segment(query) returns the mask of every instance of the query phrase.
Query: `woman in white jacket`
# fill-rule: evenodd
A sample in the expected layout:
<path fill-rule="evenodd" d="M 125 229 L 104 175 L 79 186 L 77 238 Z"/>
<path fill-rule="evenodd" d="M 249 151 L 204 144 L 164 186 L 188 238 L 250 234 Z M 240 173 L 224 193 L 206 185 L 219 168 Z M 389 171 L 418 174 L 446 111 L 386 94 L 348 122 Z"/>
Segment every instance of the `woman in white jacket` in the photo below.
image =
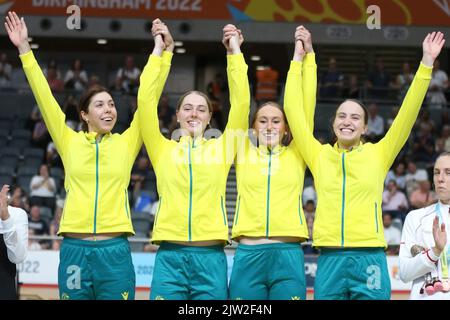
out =
<path fill-rule="evenodd" d="M 433 178 L 436 191 L 439 201 L 436 203 L 424 208 L 412 211 L 407 215 L 402 232 L 402 238 L 400 248 L 400 277 L 403 282 L 408 282 L 413 281 L 410 297 L 410 299 L 421 299 L 450 300 L 450 283 L 448 265 L 448 259 L 450 256 L 449 247 L 447 244 L 447 232 L 450 228 L 446 226 L 450 221 L 450 152 L 444 152 L 437 159 L 434 167 Z"/>

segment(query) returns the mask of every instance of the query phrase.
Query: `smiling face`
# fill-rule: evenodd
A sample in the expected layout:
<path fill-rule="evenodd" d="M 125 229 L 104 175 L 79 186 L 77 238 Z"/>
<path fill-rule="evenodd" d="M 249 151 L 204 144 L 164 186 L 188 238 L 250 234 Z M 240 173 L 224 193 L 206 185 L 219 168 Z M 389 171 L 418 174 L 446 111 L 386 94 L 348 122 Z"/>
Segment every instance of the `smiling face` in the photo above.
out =
<path fill-rule="evenodd" d="M 211 119 L 212 113 L 210 110 L 209 105 L 205 97 L 195 92 L 193 92 L 186 95 L 182 101 L 176 113 L 177 119 L 180 125 L 181 129 L 189 133 L 190 136 L 195 137 L 203 135 L 206 127 L 209 123 Z"/>
<path fill-rule="evenodd" d="M 450 157 L 449 153 L 444 155 L 437 158 L 434 168 L 433 178 L 435 189 L 439 199 L 445 204 L 450 204 Z"/>
<path fill-rule="evenodd" d="M 110 94 L 105 91 L 102 91 L 92 96 L 89 103 L 87 111 L 89 112 L 81 111 L 81 117 L 87 124 L 89 132 L 96 132 L 100 134 L 105 134 L 111 132 L 117 120 L 117 113 L 114 102 Z"/>
<path fill-rule="evenodd" d="M 259 144 L 262 145 L 267 146 L 272 148 L 280 144 L 283 138 L 287 132 L 287 128 L 283 113 L 280 109 L 270 104 L 269 104 L 262 107 L 258 110 L 253 124 L 253 128 L 258 138 Z"/>
<path fill-rule="evenodd" d="M 360 143 L 361 137 L 367 130 L 366 116 L 364 109 L 357 103 L 350 100 L 346 100 L 341 104 L 337 110 L 333 124 L 333 130 L 337 138 L 338 143 L 341 148 L 349 149 L 352 147 L 356 146 Z"/>

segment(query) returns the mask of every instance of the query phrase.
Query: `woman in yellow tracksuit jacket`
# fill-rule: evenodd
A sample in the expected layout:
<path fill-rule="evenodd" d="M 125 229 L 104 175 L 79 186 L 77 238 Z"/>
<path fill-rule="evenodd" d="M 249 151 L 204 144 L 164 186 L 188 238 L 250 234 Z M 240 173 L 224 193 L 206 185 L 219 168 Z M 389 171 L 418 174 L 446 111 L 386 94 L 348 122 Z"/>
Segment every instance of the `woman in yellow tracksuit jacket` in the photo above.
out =
<path fill-rule="evenodd" d="M 139 118 L 135 117 L 130 126 L 123 134 L 111 134 L 117 118 L 114 102 L 108 92 L 102 87 L 96 87 L 86 93 L 80 102 L 81 116 L 84 122 L 85 130 L 76 133 L 65 124 L 65 116 L 54 97 L 44 76 L 29 46 L 27 30 L 24 20 L 20 20 L 15 13 L 8 13 L 6 27 L 11 41 L 18 48 L 25 73 L 49 132 L 63 161 L 65 172 L 65 187 L 67 194 L 62 218 L 58 234 L 64 237 L 60 253 L 60 262 L 58 274 L 59 293 L 61 299 L 134 299 L 135 291 L 135 274 L 127 237 L 134 234 L 130 214 L 127 189 L 133 163 L 143 143 L 139 128 Z M 160 95 L 170 67 L 171 53 L 165 53 L 160 74 L 161 78 L 155 91 L 155 97 Z"/>
<path fill-rule="evenodd" d="M 180 124 L 182 135 L 179 141 L 165 139 L 159 129 L 157 111 L 158 97 L 156 89 L 162 80 L 157 49 L 153 53 L 146 71 L 141 75 L 141 89 L 138 96 L 140 121 L 146 124 L 141 126 L 142 135 L 157 177 L 157 187 L 160 198 L 159 207 L 155 216 L 152 242 L 160 245 L 156 258 L 151 287 L 150 299 L 227 299 L 227 263 L 223 247 L 228 240 L 228 225 L 225 204 L 225 196 L 227 176 L 235 155 L 235 137 L 247 128 L 250 99 L 247 75 L 247 66 L 240 51 L 240 44 L 243 39 L 236 30 L 232 36 L 222 38 L 227 51 L 227 69 L 228 81 L 231 91 L 230 101 L 231 105 L 228 123 L 224 133 L 220 137 L 206 140 L 204 136 L 205 129 L 211 117 L 211 106 L 206 96 L 198 91 L 189 92 L 182 96 L 177 107 L 177 118 Z M 160 34 L 165 41 L 170 35 L 167 29 L 159 20 L 155 20 L 152 30 L 157 48 Z M 233 30 L 235 26 L 226 26 Z"/>
<path fill-rule="evenodd" d="M 407 139 L 414 123 L 427 90 L 431 76 L 432 66 L 443 45 L 443 34 L 428 34 L 423 43 L 423 57 L 419 68 L 404 100 L 399 113 L 391 127 L 383 139 L 375 144 L 361 142 L 361 136 L 367 129 L 367 113 L 360 102 L 355 100 L 346 100 L 337 109 L 333 127 L 338 142 L 333 146 L 320 144 L 312 134 L 302 110 L 302 99 L 298 99 L 298 94 L 302 92 L 301 76 L 294 77 L 286 86 L 286 112 L 295 141 L 301 146 L 300 151 L 313 175 L 318 196 L 318 203 L 314 225 L 313 246 L 321 248 L 315 283 L 315 299 L 389 299 L 391 291 L 386 259 L 384 251 L 386 244 L 383 231 L 381 205 L 384 179 L 395 158 Z"/>
<path fill-rule="evenodd" d="M 230 282 L 230 300 L 279 300 L 306 299 L 306 287 L 303 252 L 300 243 L 308 238 L 308 229 L 302 206 L 302 192 L 306 165 L 298 150 L 296 143 L 290 139 L 289 129 L 283 109 L 276 102 L 267 102 L 258 107 L 251 122 L 256 141 L 254 145 L 247 136 L 242 148 L 238 150 L 236 165 L 238 196 L 232 234 L 232 238 L 239 242 L 235 255 Z M 296 42 L 294 56 L 290 66 L 289 75 L 294 74 L 299 75 L 302 69 L 308 81 L 302 81 L 305 101 L 304 105 L 308 107 L 305 111 L 310 128 L 313 124 L 316 89 L 316 64 L 309 31 L 302 27 L 297 27 L 297 33 L 302 41 Z M 303 50 L 302 40 L 306 46 Z"/>

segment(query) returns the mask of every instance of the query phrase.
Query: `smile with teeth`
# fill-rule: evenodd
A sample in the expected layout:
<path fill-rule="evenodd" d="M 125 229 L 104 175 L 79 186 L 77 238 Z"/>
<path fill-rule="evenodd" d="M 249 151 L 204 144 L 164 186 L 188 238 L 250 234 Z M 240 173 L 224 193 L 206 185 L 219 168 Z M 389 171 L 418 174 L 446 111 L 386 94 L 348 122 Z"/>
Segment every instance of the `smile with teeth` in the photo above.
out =
<path fill-rule="evenodd" d="M 188 121 L 188 124 L 191 126 L 196 126 L 200 124 L 200 122 L 198 121 L 190 120 L 192 121 Z"/>
<path fill-rule="evenodd" d="M 106 117 L 100 120 L 107 121 L 108 122 L 113 120 L 112 117 Z"/>
<path fill-rule="evenodd" d="M 347 128 L 341 128 L 340 131 L 344 133 L 353 133 L 354 131 L 353 129 Z"/>

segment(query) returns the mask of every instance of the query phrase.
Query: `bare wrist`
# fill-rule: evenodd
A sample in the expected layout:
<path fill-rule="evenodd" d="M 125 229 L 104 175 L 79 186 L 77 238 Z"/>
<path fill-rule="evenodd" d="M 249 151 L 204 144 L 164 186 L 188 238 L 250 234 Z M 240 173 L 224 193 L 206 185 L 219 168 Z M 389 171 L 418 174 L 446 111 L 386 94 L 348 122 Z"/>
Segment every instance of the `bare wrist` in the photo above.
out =
<path fill-rule="evenodd" d="M 433 67 L 434 61 L 435 60 L 431 57 L 426 55 L 425 54 L 422 58 L 421 62 L 426 66 L 431 67 Z"/>
<path fill-rule="evenodd" d="M 170 44 L 172 45 L 167 46 L 165 50 L 165 51 L 172 52 L 174 51 L 174 46 L 175 48 L 174 44 Z"/>
<path fill-rule="evenodd" d="M 152 55 L 161 56 L 162 56 L 163 48 L 155 46 L 153 50 Z"/>
<path fill-rule="evenodd" d="M 18 46 L 19 54 L 22 55 L 27 53 L 32 50 L 31 49 L 31 48 L 28 42 L 29 41 L 27 41 L 23 43 Z"/>
<path fill-rule="evenodd" d="M 436 257 L 439 257 L 441 255 L 442 251 L 443 250 L 436 248 L 438 247 L 433 247 L 431 248 L 433 253 Z"/>

